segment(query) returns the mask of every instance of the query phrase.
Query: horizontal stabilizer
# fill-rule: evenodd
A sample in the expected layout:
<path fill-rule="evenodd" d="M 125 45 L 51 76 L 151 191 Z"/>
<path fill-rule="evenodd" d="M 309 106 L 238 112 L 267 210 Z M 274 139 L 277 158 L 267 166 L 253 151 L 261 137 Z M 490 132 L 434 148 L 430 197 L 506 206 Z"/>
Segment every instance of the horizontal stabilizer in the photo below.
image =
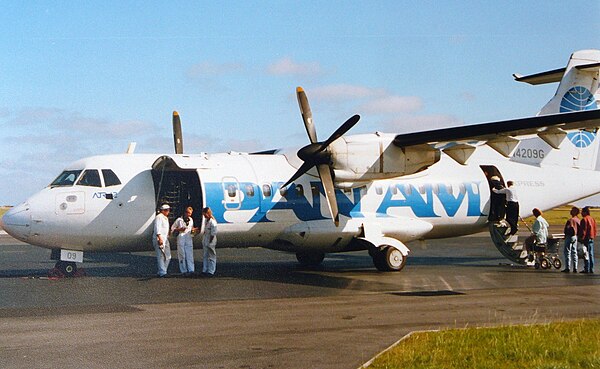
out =
<path fill-rule="evenodd" d="M 561 68 L 559 69 L 553 70 L 534 74 L 525 76 L 518 74 L 513 74 L 514 79 L 519 82 L 524 82 L 533 85 L 545 84 L 549 83 L 560 82 L 565 72 L 566 68 Z"/>
<path fill-rule="evenodd" d="M 581 65 L 576 66 L 576 67 L 578 70 L 587 71 L 596 71 L 600 69 L 600 62 L 595 62 L 597 63 L 593 63 Z"/>
<path fill-rule="evenodd" d="M 534 74 L 525 76 L 518 74 L 513 74 L 514 79 L 519 82 L 524 82 L 533 85 L 545 84 L 549 83 L 560 82 L 567 68 L 561 68 L 559 69 L 553 70 Z M 600 69 L 600 63 L 594 62 L 595 63 L 581 64 L 574 67 L 579 70 L 591 72 L 596 71 Z"/>

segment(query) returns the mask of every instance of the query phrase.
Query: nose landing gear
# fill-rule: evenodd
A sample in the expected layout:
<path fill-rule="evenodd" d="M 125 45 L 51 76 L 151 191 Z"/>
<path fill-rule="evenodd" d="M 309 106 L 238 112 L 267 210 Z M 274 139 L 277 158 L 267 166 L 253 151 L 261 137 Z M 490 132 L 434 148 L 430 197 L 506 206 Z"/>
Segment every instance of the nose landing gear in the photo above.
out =
<path fill-rule="evenodd" d="M 75 262 L 59 261 L 55 264 L 55 269 L 56 269 L 61 272 L 64 276 L 69 277 L 74 277 L 77 272 L 77 266 Z"/>
<path fill-rule="evenodd" d="M 53 249 L 51 255 L 51 260 L 57 260 L 57 261 L 53 269 L 48 272 L 49 277 L 61 278 L 64 277 L 77 277 L 84 276 L 85 272 L 82 268 L 78 268 L 76 262 L 72 261 L 65 261 L 60 259 L 61 250 Z"/>

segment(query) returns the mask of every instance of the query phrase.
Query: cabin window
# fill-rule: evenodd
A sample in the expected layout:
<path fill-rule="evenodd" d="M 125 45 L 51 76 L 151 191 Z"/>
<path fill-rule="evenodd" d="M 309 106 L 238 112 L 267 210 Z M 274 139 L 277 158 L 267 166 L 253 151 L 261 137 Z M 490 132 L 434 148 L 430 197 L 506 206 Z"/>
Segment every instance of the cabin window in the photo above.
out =
<path fill-rule="evenodd" d="M 375 185 L 375 190 L 377 195 L 382 195 L 383 193 L 383 189 L 381 185 Z"/>
<path fill-rule="evenodd" d="M 285 197 L 287 195 L 288 189 L 287 187 L 281 187 L 280 189 L 279 187 L 279 192 L 281 196 Z"/>
<path fill-rule="evenodd" d="M 72 186 L 82 171 L 83 170 L 68 170 L 62 172 L 50 185 L 50 187 L 67 186 Z"/>
<path fill-rule="evenodd" d="M 77 183 L 79 185 L 83 186 L 100 187 L 102 186 L 98 170 L 85 170 L 81 178 Z"/>
<path fill-rule="evenodd" d="M 404 186 L 405 194 L 409 196 L 412 194 L 412 186 L 409 184 L 405 184 Z"/>
<path fill-rule="evenodd" d="M 247 186 L 246 184 L 246 195 L 249 197 L 253 197 L 255 193 L 253 185 L 248 184 Z"/>
<path fill-rule="evenodd" d="M 391 192 L 394 196 L 395 195 L 398 193 L 398 188 L 396 184 L 393 184 L 391 187 Z"/>
<path fill-rule="evenodd" d="M 263 196 L 266 198 L 271 197 L 272 193 L 271 186 L 268 184 L 263 184 L 262 187 Z"/>
<path fill-rule="evenodd" d="M 227 190 L 228 196 L 232 198 L 236 197 L 237 193 L 237 189 L 235 185 L 231 184 L 227 186 Z"/>
<path fill-rule="evenodd" d="M 114 172 L 112 170 L 108 169 L 102 169 L 103 179 L 104 177 L 104 183 L 106 187 L 118 185 L 122 184 L 121 183 L 121 182 Z"/>
<path fill-rule="evenodd" d="M 422 194 L 426 194 L 426 186 L 424 185 L 420 185 L 419 188 L 419 193 Z"/>
<path fill-rule="evenodd" d="M 304 192 L 303 187 L 302 185 L 296 185 L 295 188 L 296 188 L 296 192 L 297 196 L 304 196 Z"/>

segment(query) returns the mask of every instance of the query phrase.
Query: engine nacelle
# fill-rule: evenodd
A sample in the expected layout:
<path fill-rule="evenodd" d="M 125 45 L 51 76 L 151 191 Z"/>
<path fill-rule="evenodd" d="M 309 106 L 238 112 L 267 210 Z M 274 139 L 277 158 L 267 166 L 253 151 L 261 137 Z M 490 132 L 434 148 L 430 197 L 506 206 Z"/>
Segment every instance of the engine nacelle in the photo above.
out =
<path fill-rule="evenodd" d="M 345 136 L 338 139 L 331 144 L 328 149 L 330 151 L 335 175 L 336 187 L 352 187 L 361 182 L 391 178 L 420 172 L 440 160 L 440 152 L 426 145 L 399 148 L 391 142 L 396 138 L 394 134 L 373 133 L 368 134 Z"/>

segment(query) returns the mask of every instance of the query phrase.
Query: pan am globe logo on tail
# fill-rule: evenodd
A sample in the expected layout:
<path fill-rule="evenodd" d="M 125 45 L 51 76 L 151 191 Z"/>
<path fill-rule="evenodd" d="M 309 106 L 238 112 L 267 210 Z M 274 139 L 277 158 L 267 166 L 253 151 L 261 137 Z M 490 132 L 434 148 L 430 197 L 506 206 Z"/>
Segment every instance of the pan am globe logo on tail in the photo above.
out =
<path fill-rule="evenodd" d="M 588 110 L 593 110 L 598 108 L 596 101 L 592 93 L 586 88 L 582 86 L 575 86 L 568 90 L 563 97 L 561 101 L 560 108 L 560 113 L 566 112 L 570 112 Z"/>
<path fill-rule="evenodd" d="M 568 90 L 562 98 L 560 106 L 560 113 L 588 110 L 593 110 L 599 108 L 593 94 L 586 88 L 582 86 L 575 86 Z M 595 133 L 584 131 L 570 132 L 567 136 L 574 145 L 579 148 L 585 148 L 592 144 L 596 136 Z"/>

